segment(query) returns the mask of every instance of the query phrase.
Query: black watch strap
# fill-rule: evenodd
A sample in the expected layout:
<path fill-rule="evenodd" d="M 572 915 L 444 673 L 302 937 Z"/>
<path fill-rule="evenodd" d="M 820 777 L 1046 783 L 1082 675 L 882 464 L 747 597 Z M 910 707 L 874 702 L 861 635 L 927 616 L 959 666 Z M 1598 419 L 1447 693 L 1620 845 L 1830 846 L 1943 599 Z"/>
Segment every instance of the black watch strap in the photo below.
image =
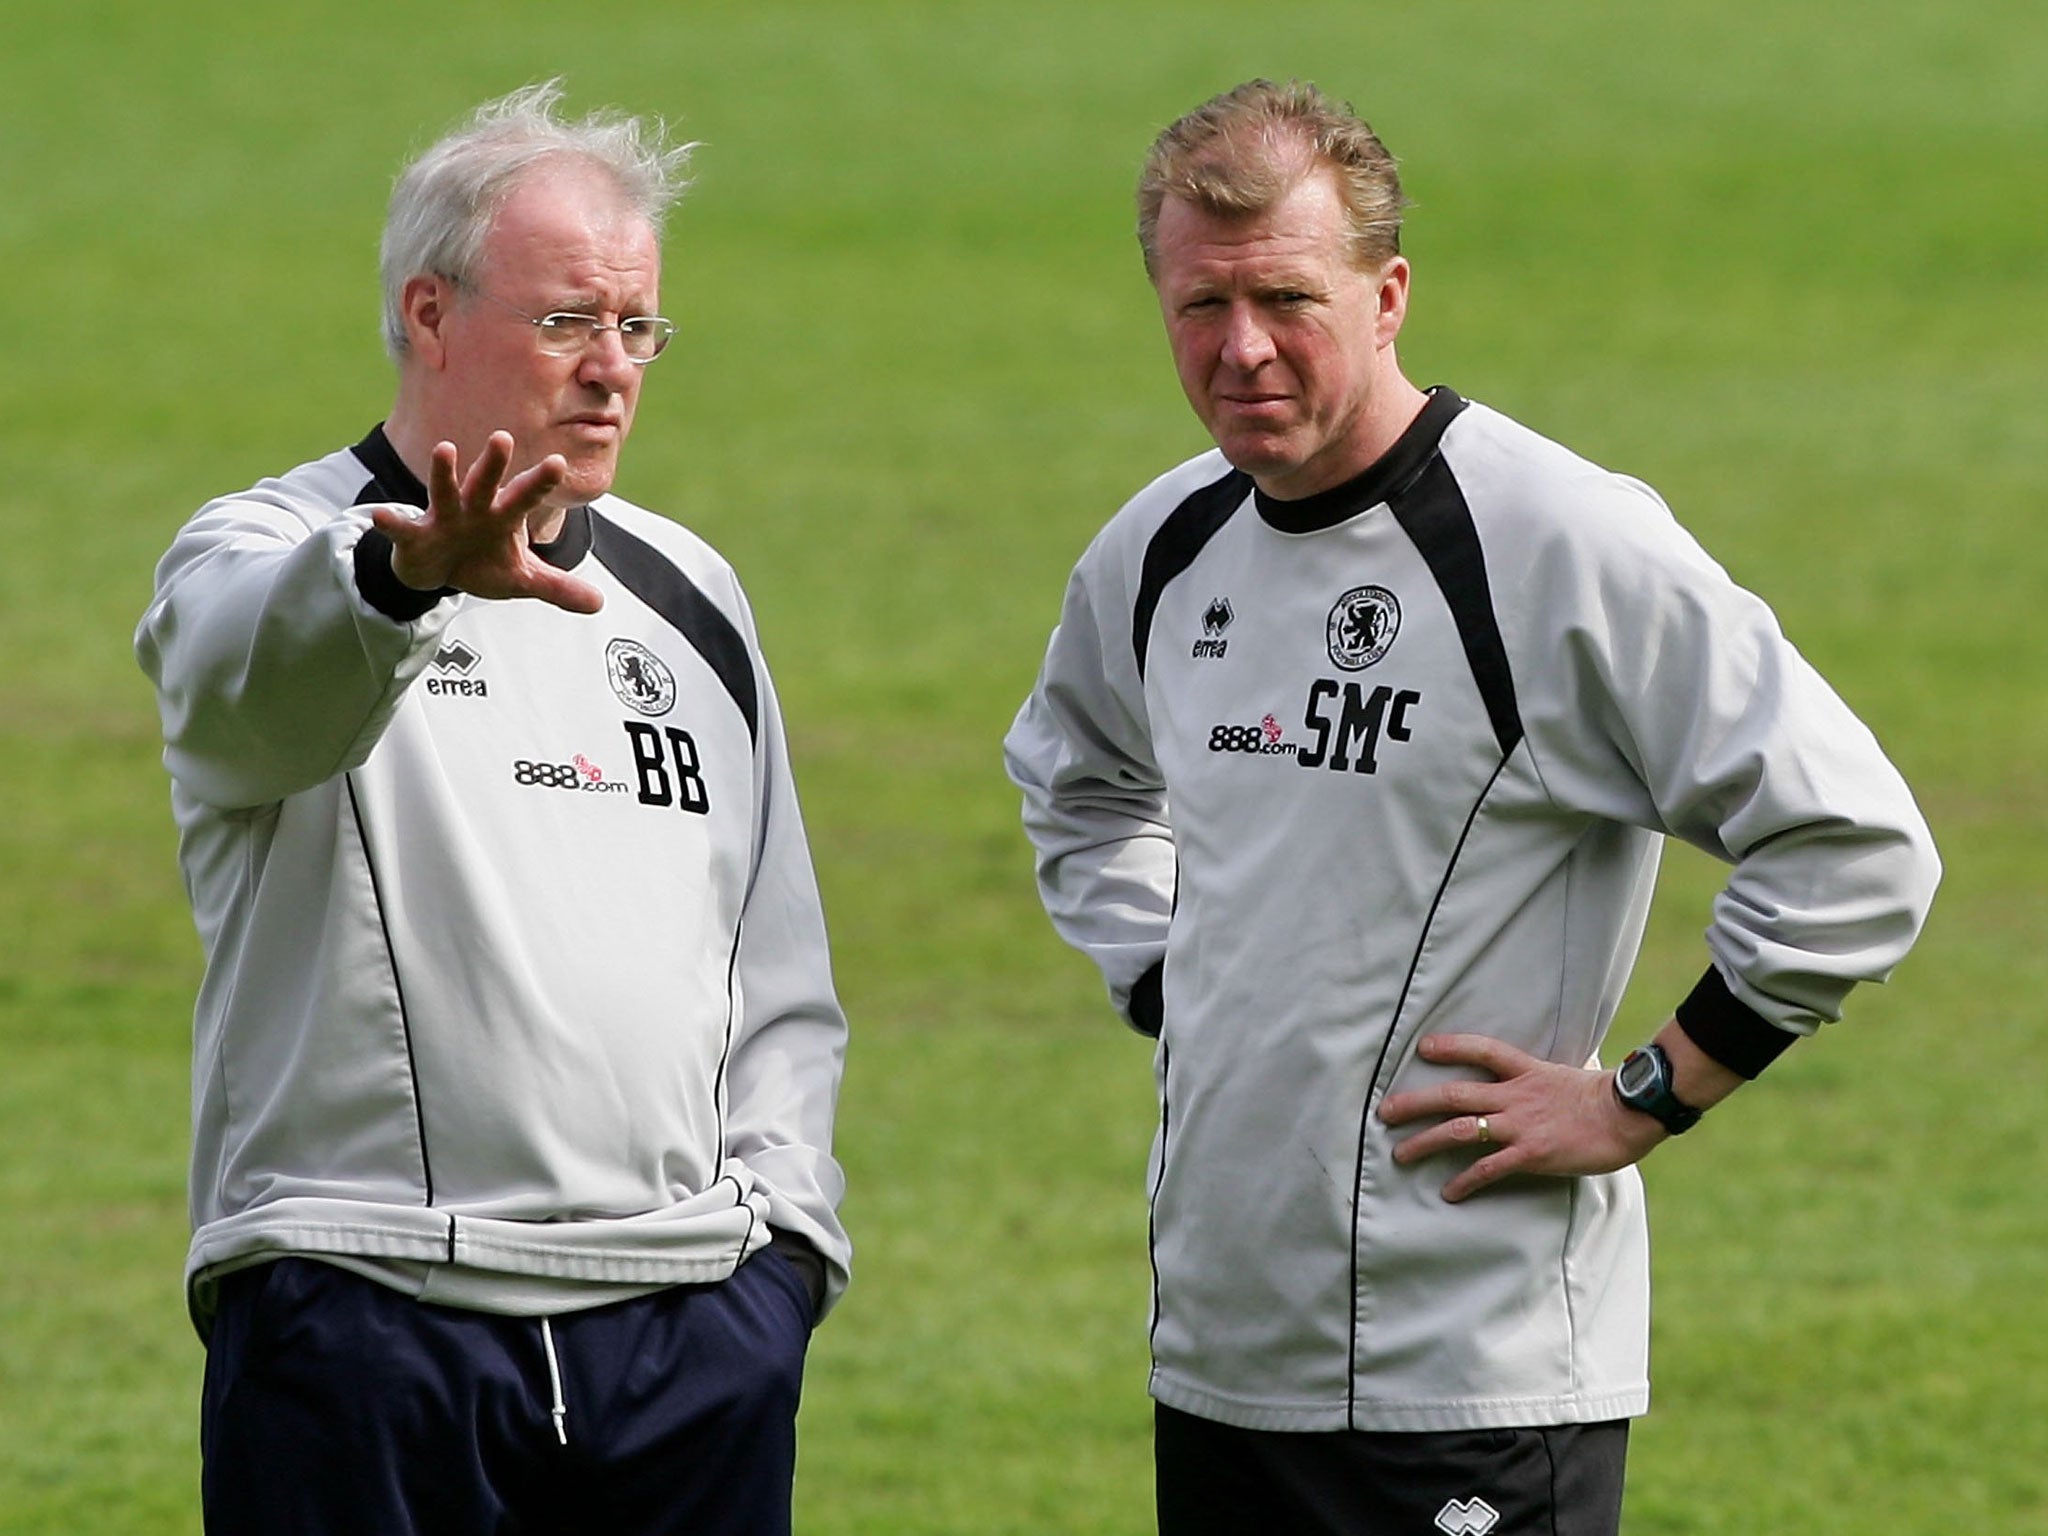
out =
<path fill-rule="evenodd" d="M 1656 1042 L 1651 1042 L 1628 1054 L 1611 1079 L 1617 1099 L 1624 1107 L 1656 1118 L 1672 1135 L 1681 1134 L 1699 1122 L 1704 1111 L 1684 1103 L 1677 1097 L 1673 1087 L 1674 1072 L 1668 1055 Z"/>

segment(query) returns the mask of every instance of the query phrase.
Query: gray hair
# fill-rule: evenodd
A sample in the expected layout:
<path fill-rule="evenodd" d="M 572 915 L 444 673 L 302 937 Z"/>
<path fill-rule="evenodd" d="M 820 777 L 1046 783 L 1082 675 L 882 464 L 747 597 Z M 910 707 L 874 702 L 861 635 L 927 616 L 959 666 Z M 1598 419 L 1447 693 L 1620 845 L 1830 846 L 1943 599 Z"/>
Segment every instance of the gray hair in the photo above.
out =
<path fill-rule="evenodd" d="M 1306 176 L 1324 167 L 1334 171 L 1347 218 L 1351 261 L 1362 270 L 1371 270 L 1399 252 L 1403 210 L 1409 205 L 1401 187 L 1396 160 L 1369 126 L 1346 104 L 1332 101 L 1310 83 L 1295 81 L 1282 86 L 1257 78 L 1209 100 L 1164 129 L 1150 148 L 1138 182 L 1138 236 L 1148 276 L 1157 281 L 1157 222 L 1166 197 L 1174 195 L 1224 217 L 1251 217 L 1272 208 Z"/>
<path fill-rule="evenodd" d="M 563 82 L 553 79 L 523 88 L 478 107 L 467 122 L 429 147 L 403 169 L 395 183 L 380 249 L 384 341 L 393 360 L 402 358 L 408 347 L 403 314 L 403 289 L 410 278 L 433 273 L 461 283 L 474 279 L 492 222 L 508 197 L 538 167 L 550 161 L 577 161 L 613 181 L 625 206 L 659 234 L 666 215 L 688 185 L 685 168 L 694 143 L 670 144 L 666 123 L 604 111 L 570 123 L 557 115 Z"/>

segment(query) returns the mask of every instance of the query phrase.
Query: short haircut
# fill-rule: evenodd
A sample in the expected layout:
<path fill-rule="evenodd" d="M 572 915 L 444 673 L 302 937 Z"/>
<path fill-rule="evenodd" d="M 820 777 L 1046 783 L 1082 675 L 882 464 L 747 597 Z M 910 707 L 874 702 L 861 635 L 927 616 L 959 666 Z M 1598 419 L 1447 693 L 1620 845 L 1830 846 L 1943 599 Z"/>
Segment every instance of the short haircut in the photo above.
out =
<path fill-rule="evenodd" d="M 462 284 L 474 280 L 491 226 L 506 200 L 535 170 L 564 161 L 582 165 L 613 182 L 625 208 L 645 220 L 659 238 L 666 214 L 687 187 L 686 164 L 695 144 L 670 144 L 664 122 L 605 111 L 571 122 L 557 115 L 563 85 L 558 78 L 523 88 L 479 106 L 466 122 L 423 151 L 402 170 L 394 186 L 380 249 L 384 344 L 395 360 L 408 348 L 403 316 L 403 290 L 409 279 L 432 273 Z"/>
<path fill-rule="evenodd" d="M 1269 210 L 1306 177 L 1325 166 L 1334 172 L 1349 224 L 1352 263 L 1368 270 L 1399 254 L 1404 198 L 1395 159 L 1371 128 L 1346 104 L 1333 102 L 1311 83 L 1296 81 L 1280 85 L 1258 78 L 1215 97 L 1166 127 L 1149 149 L 1138 183 L 1138 235 L 1148 277 L 1158 278 L 1157 224 L 1165 199 L 1176 196 L 1223 217 L 1249 217 Z"/>

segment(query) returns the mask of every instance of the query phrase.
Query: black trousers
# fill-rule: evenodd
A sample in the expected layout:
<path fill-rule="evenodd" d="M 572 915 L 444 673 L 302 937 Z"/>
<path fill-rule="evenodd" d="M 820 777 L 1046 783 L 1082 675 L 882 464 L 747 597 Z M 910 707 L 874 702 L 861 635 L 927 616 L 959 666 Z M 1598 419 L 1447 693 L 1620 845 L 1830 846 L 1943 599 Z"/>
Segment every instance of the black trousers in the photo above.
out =
<path fill-rule="evenodd" d="M 1159 1536 L 1437 1536 L 1618 1536 L 1628 1429 L 1627 1420 L 1596 1424 L 1436 1433 L 1276 1432 L 1237 1428 L 1155 1405 L 1155 1442 Z"/>
<path fill-rule="evenodd" d="M 680 1287 L 543 1321 L 430 1305 L 324 1262 L 288 1258 L 226 1277 L 209 1343 L 202 1411 L 202 1500 L 208 1536 L 751 1536 L 789 1536 L 796 1413 L 813 1309 L 804 1278 L 781 1253 L 764 1248 L 723 1284 Z"/>

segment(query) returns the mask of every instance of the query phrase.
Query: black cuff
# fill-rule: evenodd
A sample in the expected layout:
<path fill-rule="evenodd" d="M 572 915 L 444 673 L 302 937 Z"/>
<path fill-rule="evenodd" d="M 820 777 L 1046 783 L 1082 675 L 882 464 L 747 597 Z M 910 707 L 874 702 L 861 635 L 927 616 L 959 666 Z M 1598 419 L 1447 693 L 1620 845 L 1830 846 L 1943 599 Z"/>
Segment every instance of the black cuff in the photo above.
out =
<path fill-rule="evenodd" d="M 1689 995 L 1677 1008 L 1674 1014 L 1682 1030 L 1707 1056 L 1745 1079 L 1753 1079 L 1800 1037 L 1769 1022 L 1734 996 L 1716 968 L 1711 965 Z"/>
<path fill-rule="evenodd" d="M 374 527 L 365 531 L 355 547 L 354 566 L 357 588 L 367 603 L 396 622 L 409 623 L 422 617 L 444 598 L 454 594 L 457 589 L 445 587 L 435 591 L 425 591 L 407 586 L 396 577 L 391 568 L 392 545 L 388 537 Z"/>
<path fill-rule="evenodd" d="M 823 1257 L 809 1241 L 797 1235 L 776 1229 L 770 1229 L 770 1246 L 787 1259 L 798 1272 L 809 1292 L 814 1318 L 822 1311 L 827 1289 L 827 1269 Z"/>
<path fill-rule="evenodd" d="M 1163 998 L 1162 993 L 1163 961 L 1153 964 L 1132 987 L 1126 1012 L 1130 1023 L 1140 1033 L 1156 1039 L 1160 1035 L 1163 1024 Z"/>

